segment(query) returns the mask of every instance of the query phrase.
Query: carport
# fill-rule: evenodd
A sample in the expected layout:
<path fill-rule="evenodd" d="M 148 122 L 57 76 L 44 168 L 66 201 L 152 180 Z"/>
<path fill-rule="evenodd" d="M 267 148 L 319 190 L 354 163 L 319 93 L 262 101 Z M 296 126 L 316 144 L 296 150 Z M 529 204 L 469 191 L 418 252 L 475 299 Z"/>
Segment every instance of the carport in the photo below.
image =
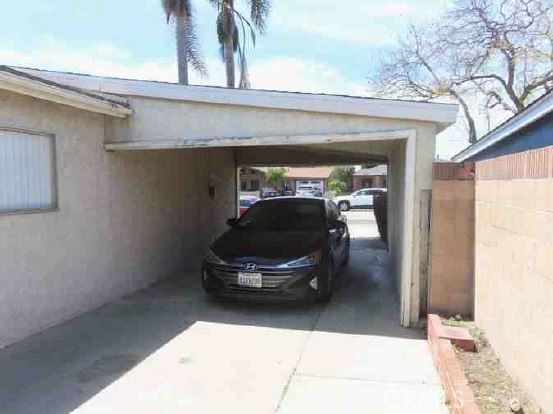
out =
<path fill-rule="evenodd" d="M 4 181 L 2 200 L 12 209 L 0 209 L 0 260 L 2 264 L 0 300 L 0 403 L 5 413 L 42 412 L 236 412 L 245 413 L 394 412 L 445 413 L 442 391 L 422 331 L 400 327 L 416 324 L 425 309 L 428 262 L 428 219 L 435 134 L 454 121 L 457 107 L 449 105 L 283 92 L 228 89 L 98 77 L 0 66 L 0 160 Z M 388 163 L 388 247 L 377 239 L 376 222 L 368 212 L 350 212 L 351 262 L 340 270 L 333 301 L 325 306 L 308 303 L 273 306 L 211 300 L 202 292 L 198 266 L 207 245 L 226 228 L 225 220 L 237 214 L 239 167 L 248 165 L 271 166 L 350 165 L 372 163 Z"/>
<path fill-rule="evenodd" d="M 133 109 L 133 115 L 125 119 L 110 118 L 105 120 L 105 151 L 144 151 L 169 150 L 193 152 L 197 175 L 202 173 L 208 188 L 198 188 L 197 201 L 203 201 L 207 211 L 199 213 L 197 227 L 203 230 L 198 251 L 216 234 L 223 229 L 225 220 L 236 213 L 239 165 L 319 165 L 362 164 L 373 162 L 389 163 L 389 250 L 391 255 L 393 271 L 397 278 L 401 305 L 401 324 L 407 326 L 418 321 L 425 308 L 428 267 L 428 221 L 432 166 L 436 134 L 455 121 L 458 108 L 454 105 L 310 94 L 254 90 L 231 90 L 213 87 L 189 86 L 153 82 L 107 78 L 32 70 L 27 71 L 32 74 L 65 85 L 125 98 Z"/>

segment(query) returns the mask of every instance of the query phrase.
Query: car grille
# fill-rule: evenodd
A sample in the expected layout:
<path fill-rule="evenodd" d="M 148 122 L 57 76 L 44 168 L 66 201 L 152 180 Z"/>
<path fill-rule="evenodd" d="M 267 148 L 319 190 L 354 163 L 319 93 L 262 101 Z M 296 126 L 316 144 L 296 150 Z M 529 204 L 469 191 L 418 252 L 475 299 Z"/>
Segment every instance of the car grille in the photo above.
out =
<path fill-rule="evenodd" d="M 250 291 L 269 290 L 275 290 L 283 283 L 289 279 L 294 275 L 294 271 L 289 269 L 279 269 L 267 267 L 260 267 L 255 271 L 262 274 L 262 289 L 240 286 L 237 284 L 238 272 L 244 271 L 243 266 L 221 265 L 217 265 L 212 270 L 216 276 L 225 282 L 230 288 Z"/>

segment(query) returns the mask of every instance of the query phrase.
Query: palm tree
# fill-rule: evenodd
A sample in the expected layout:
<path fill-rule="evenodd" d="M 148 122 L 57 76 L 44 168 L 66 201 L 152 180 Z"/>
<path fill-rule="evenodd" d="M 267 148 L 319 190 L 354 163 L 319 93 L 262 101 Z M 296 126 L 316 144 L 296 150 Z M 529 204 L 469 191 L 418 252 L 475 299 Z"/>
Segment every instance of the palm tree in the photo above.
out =
<path fill-rule="evenodd" d="M 178 74 L 179 83 L 184 84 L 188 84 L 188 62 L 197 71 L 202 75 L 206 75 L 206 68 L 201 55 L 198 41 L 194 25 L 191 4 L 190 0 L 161 0 L 163 9 L 164 9 L 168 24 L 172 21 L 175 25 L 175 30 L 177 50 Z"/>
<path fill-rule="evenodd" d="M 224 61 L 226 70 L 227 86 L 231 88 L 235 88 L 235 54 L 238 54 L 238 62 L 240 73 L 240 77 L 239 88 L 248 88 L 249 84 L 246 58 L 247 32 L 249 32 L 254 47 L 256 36 L 254 28 L 263 35 L 265 27 L 266 21 L 269 14 L 271 2 L 270 0 L 246 0 L 250 9 L 250 18 L 253 25 L 235 8 L 235 0 L 207 0 L 218 9 L 219 13 L 217 19 L 217 30 L 218 38 L 221 48 L 221 54 Z"/>

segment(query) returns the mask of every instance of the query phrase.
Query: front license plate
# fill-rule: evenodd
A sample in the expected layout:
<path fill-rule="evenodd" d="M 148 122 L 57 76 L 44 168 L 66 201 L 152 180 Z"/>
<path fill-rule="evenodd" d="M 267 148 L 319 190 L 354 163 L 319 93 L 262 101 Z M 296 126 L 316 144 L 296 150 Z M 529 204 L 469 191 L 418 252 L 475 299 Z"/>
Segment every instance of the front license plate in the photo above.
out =
<path fill-rule="evenodd" d="M 262 274 L 260 273 L 247 273 L 239 272 L 238 275 L 238 285 L 240 286 L 258 288 L 262 288 Z"/>

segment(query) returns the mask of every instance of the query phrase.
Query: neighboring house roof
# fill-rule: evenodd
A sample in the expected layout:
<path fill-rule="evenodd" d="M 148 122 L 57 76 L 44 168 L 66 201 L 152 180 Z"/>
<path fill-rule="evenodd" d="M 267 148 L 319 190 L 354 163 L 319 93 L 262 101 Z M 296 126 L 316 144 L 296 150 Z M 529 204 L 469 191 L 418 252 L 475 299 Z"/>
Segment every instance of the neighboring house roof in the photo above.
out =
<path fill-rule="evenodd" d="M 287 167 L 286 170 L 286 178 L 291 179 L 328 179 L 330 176 L 334 167 Z M 249 167 L 251 168 L 260 171 L 265 175 L 270 167 Z"/>
<path fill-rule="evenodd" d="M 121 99 L 110 98 L 98 93 L 94 93 L 72 86 L 59 83 L 8 67 L 0 65 L 0 89 L 6 90 L 44 100 L 74 107 L 111 116 L 123 118 L 131 114 L 132 110 L 127 102 Z"/>
<path fill-rule="evenodd" d="M 354 173 L 354 176 L 383 176 L 387 175 L 387 166 L 385 163 L 384 165 L 380 165 L 370 168 L 364 168 L 359 170 Z"/>
<path fill-rule="evenodd" d="M 480 139 L 476 142 L 452 157 L 452 161 L 459 162 L 470 160 L 489 148 L 498 144 L 511 136 L 515 133 L 535 123 L 553 112 L 553 90 L 542 96 L 522 111 L 516 114 Z"/>
<path fill-rule="evenodd" d="M 344 114 L 385 118 L 406 119 L 433 122 L 442 130 L 456 121 L 458 106 L 453 104 L 419 102 L 389 99 L 381 99 L 340 95 L 317 94 L 249 89 L 233 89 L 209 86 L 197 86 L 151 81 L 122 79 L 61 72 L 56 72 L 25 68 L 18 68 L 22 71 L 63 84 L 94 91 L 126 96 L 137 96 L 166 99 L 267 108 L 295 110 L 313 112 Z"/>
<path fill-rule="evenodd" d="M 328 179 L 332 173 L 333 167 L 290 167 L 287 171 L 286 177 L 292 179 L 306 178 L 307 179 Z"/>

